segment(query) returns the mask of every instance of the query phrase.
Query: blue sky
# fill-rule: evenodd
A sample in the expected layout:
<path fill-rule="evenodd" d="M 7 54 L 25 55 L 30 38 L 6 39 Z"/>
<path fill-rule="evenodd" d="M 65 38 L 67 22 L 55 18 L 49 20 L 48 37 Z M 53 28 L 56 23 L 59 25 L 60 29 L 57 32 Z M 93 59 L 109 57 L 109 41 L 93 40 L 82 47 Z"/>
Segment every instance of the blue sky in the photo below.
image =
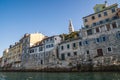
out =
<path fill-rule="evenodd" d="M 63 33 L 68 33 L 68 24 L 69 19 L 71 19 L 73 23 L 75 30 L 77 30 L 81 28 L 81 25 L 83 25 L 82 18 L 83 17 L 93 13 L 93 7 L 95 4 L 104 3 L 105 0 L 0 0 L 0 32 L 1 36 L 0 43 L 0 56 L 2 56 L 2 53 L 4 49 L 8 48 L 10 44 L 14 44 L 14 42 L 17 42 L 25 33 L 29 33 L 40 32 L 44 34 L 45 35 L 50 36 Z M 108 4 L 116 3 L 120 4 L 120 0 L 107 0 L 108 2 Z"/>

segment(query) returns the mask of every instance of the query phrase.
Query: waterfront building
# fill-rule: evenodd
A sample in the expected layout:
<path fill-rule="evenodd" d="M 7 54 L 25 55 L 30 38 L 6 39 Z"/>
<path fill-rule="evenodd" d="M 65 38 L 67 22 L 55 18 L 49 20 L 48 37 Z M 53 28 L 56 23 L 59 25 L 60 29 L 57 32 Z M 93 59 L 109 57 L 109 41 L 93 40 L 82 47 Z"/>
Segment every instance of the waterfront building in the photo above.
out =
<path fill-rule="evenodd" d="M 7 65 L 8 59 L 8 53 L 9 49 L 5 49 L 3 52 L 2 60 L 1 67 L 3 68 L 7 67 L 8 63 Z"/>
<path fill-rule="evenodd" d="M 118 15 L 117 16 L 118 12 L 118 4 L 114 4 L 109 6 L 106 6 L 106 4 L 100 5 L 102 4 L 98 4 L 94 7 L 95 13 L 93 14 L 91 14 L 85 17 L 83 17 L 84 23 L 85 28 L 83 30 L 84 34 L 84 38 L 88 39 L 89 44 L 90 45 L 85 48 L 85 49 L 89 51 L 90 56 L 93 60 L 93 64 L 95 62 L 99 63 L 100 62 L 105 61 L 104 58 L 104 56 L 110 57 L 112 55 L 119 55 L 120 50 L 119 52 L 120 44 L 119 46 L 120 39 L 118 39 L 120 30 L 120 19 Z M 103 56 L 103 58 L 101 57 L 100 59 L 100 56 Z"/>
<path fill-rule="evenodd" d="M 2 66 L 2 56 L 0 59 L 0 70 Z"/>
<path fill-rule="evenodd" d="M 45 37 L 46 36 L 41 33 L 35 33 L 31 34 L 25 34 L 20 40 L 20 41 L 22 44 L 22 64 L 21 62 L 22 68 L 26 68 L 29 64 L 26 63 L 28 63 L 29 55 L 30 57 L 29 52 L 29 48 L 33 46 L 38 42 L 44 39 Z"/>
<path fill-rule="evenodd" d="M 8 52 L 5 51 L 4 53 L 7 53 L 5 54 L 6 58 L 6 61 L 5 61 L 7 65 L 6 68 L 9 69 L 17 69 L 21 67 L 21 61 L 22 47 L 22 43 L 18 42 L 17 41 L 14 45 L 10 45 L 8 49 Z M 6 57 L 6 55 L 7 55 L 7 56 Z"/>
<path fill-rule="evenodd" d="M 27 63 L 29 63 L 28 67 L 25 68 L 29 69 L 38 69 L 47 68 L 48 66 L 48 68 L 57 66 L 58 58 L 58 52 L 57 47 L 58 45 L 61 41 L 61 39 L 59 35 L 54 35 L 56 36 L 47 37 L 41 41 L 39 42 L 34 46 L 29 48 L 29 54 L 30 54 L 29 58 L 29 62 Z"/>
<path fill-rule="evenodd" d="M 120 51 L 120 37 L 120 22 L 119 11 L 118 4 L 114 4 L 109 6 L 106 5 L 106 3 L 104 4 L 97 4 L 94 8 L 95 13 L 91 14 L 87 16 L 83 17 L 84 26 L 86 26 L 79 30 L 79 36 L 77 40 L 74 38 L 75 39 L 71 39 L 71 37 L 65 35 L 63 35 L 70 39 L 66 39 L 64 36 L 63 42 L 60 43 L 59 48 L 59 57 L 62 61 L 61 65 L 62 63 L 65 66 L 67 66 L 72 63 L 73 66 L 74 63 L 70 61 L 70 58 L 71 56 L 75 58 L 72 58 L 76 65 L 79 64 L 85 64 L 92 61 L 94 65 L 98 64 L 100 62 L 104 62 L 101 64 L 106 65 L 103 63 L 107 63 L 104 61 L 106 61 L 105 59 L 109 57 L 111 59 L 112 59 L 110 63 L 113 64 L 118 63 L 119 61 L 119 57 L 115 57 L 119 55 Z M 79 57 L 78 60 L 75 56 Z M 70 33 L 69 35 L 71 35 Z M 115 62 L 116 61 L 118 62 Z"/>
<path fill-rule="evenodd" d="M 69 68 L 79 66 L 77 65 L 83 66 L 81 65 L 91 64 L 93 67 L 102 66 L 116 65 L 120 65 L 120 8 L 118 8 L 118 4 L 107 5 L 107 1 L 103 4 L 96 4 L 94 7 L 94 13 L 87 16 L 83 17 L 84 27 L 83 27 L 78 31 L 74 31 L 74 28 L 71 20 L 70 19 L 68 28 L 69 32 L 68 34 L 54 35 L 56 36 L 47 37 L 44 35 L 40 33 L 26 34 L 20 39 L 19 43 L 14 44 L 16 45 L 11 45 L 7 51 L 6 49 L 3 53 L 2 63 L 2 67 L 8 66 L 6 67 L 11 68 L 19 67 L 22 69 L 36 69 L 53 68 L 57 67 L 64 68 Z"/>

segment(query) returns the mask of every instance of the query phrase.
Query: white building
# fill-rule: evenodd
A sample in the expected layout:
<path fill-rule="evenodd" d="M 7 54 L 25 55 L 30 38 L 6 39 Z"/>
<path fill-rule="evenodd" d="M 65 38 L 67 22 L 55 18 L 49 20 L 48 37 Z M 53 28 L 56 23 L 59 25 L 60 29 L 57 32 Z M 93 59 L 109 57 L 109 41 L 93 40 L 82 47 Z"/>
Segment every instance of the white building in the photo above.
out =
<path fill-rule="evenodd" d="M 44 39 L 38 43 L 36 44 L 37 45 L 30 48 L 29 49 L 29 55 L 30 53 L 28 64 L 29 62 L 29 66 L 26 68 L 33 69 L 41 69 L 47 67 L 55 67 L 53 66 L 57 65 L 58 58 L 57 60 L 58 53 L 57 48 L 57 47 L 60 42 L 61 42 L 61 38 L 57 35 L 57 36 L 48 37 Z"/>

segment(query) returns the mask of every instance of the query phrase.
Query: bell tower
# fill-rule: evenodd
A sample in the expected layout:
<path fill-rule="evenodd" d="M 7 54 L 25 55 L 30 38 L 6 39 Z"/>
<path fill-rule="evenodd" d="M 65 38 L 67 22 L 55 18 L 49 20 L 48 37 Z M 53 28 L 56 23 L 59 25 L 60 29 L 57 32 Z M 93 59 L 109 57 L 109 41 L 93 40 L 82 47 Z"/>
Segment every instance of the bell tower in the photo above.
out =
<path fill-rule="evenodd" d="M 74 28 L 71 20 L 69 20 L 69 33 L 74 32 Z"/>

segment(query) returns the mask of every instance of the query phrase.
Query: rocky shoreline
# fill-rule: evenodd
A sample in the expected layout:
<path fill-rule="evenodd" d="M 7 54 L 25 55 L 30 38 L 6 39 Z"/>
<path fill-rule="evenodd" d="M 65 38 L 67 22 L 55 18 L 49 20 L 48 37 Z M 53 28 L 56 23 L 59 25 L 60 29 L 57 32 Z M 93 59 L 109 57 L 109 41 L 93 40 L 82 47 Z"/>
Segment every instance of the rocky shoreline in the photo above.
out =
<path fill-rule="evenodd" d="M 0 71 L 3 72 L 119 72 L 120 70 L 120 65 L 116 66 L 117 65 L 113 65 L 109 66 L 101 66 L 97 67 L 87 66 L 80 67 L 66 68 L 51 68 L 37 69 L 1 69 Z"/>

